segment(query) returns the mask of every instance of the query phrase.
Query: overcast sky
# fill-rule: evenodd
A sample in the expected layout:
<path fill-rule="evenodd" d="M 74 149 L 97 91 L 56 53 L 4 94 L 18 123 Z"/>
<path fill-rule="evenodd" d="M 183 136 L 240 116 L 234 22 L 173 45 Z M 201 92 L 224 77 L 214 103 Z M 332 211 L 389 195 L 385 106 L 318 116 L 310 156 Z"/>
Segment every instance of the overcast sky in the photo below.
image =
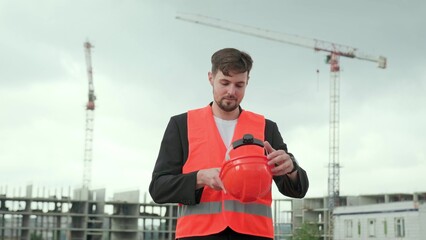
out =
<path fill-rule="evenodd" d="M 75 188 L 82 186 L 85 137 L 85 110 L 88 88 L 83 42 L 89 40 L 95 47 L 92 51 L 95 93 L 97 97 L 95 115 L 92 172 L 92 188 L 106 188 L 108 193 L 139 189 L 142 201 L 148 186 L 162 137 L 170 116 L 207 105 L 212 99 L 207 77 L 211 54 L 220 48 L 233 47 L 249 52 L 255 61 L 242 107 L 262 114 L 277 123 L 288 147 L 308 173 L 310 181 L 309 197 L 321 197 L 327 194 L 329 130 L 329 65 L 325 64 L 325 53 L 176 20 L 177 12 L 201 14 L 265 29 L 333 42 L 358 48 L 361 52 L 375 56 L 383 55 L 388 58 L 388 69 L 382 70 L 374 63 L 357 59 L 341 58 L 340 131 L 341 195 L 424 192 L 426 179 L 426 109 L 426 38 L 424 10 L 426 6 L 424 1 L 377 0 L 343 1 L 272 0 L 268 1 L 236 0 L 180 0 L 172 1 L 136 0 L 48 1 L 0 0 L 0 192 L 17 193 L 28 184 L 33 184 L 36 191 Z M 281 197 L 274 188 L 274 199 Z"/>

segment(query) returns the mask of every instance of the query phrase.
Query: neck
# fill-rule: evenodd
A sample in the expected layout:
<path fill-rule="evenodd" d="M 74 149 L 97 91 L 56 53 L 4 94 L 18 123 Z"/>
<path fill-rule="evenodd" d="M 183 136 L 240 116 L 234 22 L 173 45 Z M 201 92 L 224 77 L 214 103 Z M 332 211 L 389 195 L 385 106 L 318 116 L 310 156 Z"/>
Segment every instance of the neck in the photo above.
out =
<path fill-rule="evenodd" d="M 212 109 L 213 115 L 221 119 L 226 120 L 232 120 L 237 119 L 240 113 L 240 109 L 239 107 L 234 110 L 230 112 L 225 111 L 220 108 L 215 102 L 213 102 L 212 107 Z"/>

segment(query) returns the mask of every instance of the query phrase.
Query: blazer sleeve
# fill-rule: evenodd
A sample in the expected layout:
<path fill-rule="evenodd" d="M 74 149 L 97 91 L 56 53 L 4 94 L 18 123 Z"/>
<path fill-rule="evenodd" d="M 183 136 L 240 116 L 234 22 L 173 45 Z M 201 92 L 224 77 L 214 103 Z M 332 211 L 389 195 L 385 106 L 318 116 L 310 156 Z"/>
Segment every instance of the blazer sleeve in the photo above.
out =
<path fill-rule="evenodd" d="M 196 176 L 197 172 L 182 174 L 182 169 L 188 155 L 187 122 L 187 114 L 185 113 L 171 118 L 166 128 L 161 144 L 157 160 L 153 172 L 151 182 L 149 187 L 149 191 L 152 198 L 156 203 L 180 203 L 188 205 L 196 204 L 200 194 L 199 191 L 194 191 L 196 184 Z"/>
<path fill-rule="evenodd" d="M 293 182 L 287 175 L 279 176 L 274 176 L 274 181 L 280 192 L 281 193 L 286 196 L 296 198 L 303 198 L 306 194 L 308 190 L 309 186 L 309 182 L 307 174 L 305 170 L 301 167 L 297 170 L 298 174 L 297 182 Z M 272 121 L 267 119 L 265 127 L 265 138 L 271 145 L 275 149 L 281 149 L 287 152 L 288 154 L 294 156 L 288 151 L 287 146 L 284 142 L 280 133 L 278 127 L 276 123 Z"/>

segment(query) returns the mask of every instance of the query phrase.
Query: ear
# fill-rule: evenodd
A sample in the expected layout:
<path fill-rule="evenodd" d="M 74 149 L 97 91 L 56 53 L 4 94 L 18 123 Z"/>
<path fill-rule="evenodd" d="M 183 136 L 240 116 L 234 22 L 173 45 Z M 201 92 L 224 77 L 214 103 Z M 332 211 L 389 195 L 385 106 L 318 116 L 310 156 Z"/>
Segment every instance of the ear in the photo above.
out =
<path fill-rule="evenodd" d="M 211 85 L 213 86 L 213 81 L 214 77 L 212 72 L 208 72 L 208 79 Z"/>

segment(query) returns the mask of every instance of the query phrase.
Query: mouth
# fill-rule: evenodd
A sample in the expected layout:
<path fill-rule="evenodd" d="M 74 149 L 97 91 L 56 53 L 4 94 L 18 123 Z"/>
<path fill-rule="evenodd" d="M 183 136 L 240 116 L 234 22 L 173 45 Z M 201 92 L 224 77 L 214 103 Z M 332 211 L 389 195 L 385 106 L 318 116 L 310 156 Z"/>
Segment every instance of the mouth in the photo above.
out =
<path fill-rule="evenodd" d="M 233 98 L 225 97 L 224 100 L 233 101 L 237 100 L 238 99 L 231 97 Z"/>
<path fill-rule="evenodd" d="M 223 101 L 227 104 L 234 104 L 235 101 L 236 103 L 236 99 L 226 99 Z"/>

